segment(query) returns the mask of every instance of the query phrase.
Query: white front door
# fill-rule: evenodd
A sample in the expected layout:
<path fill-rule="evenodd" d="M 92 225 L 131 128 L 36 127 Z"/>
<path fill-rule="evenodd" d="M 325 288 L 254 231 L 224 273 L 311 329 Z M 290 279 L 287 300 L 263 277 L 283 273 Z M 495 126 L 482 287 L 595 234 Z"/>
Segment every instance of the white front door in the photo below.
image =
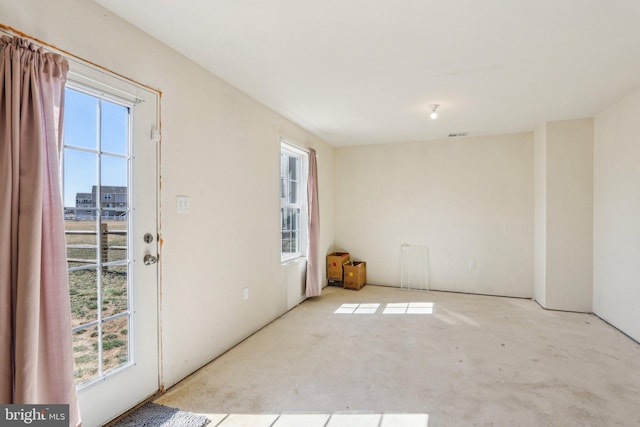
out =
<path fill-rule="evenodd" d="M 100 426 L 159 390 L 158 255 L 158 152 L 158 145 L 153 131 L 158 125 L 158 93 L 83 65 L 72 63 L 65 95 L 64 128 L 63 184 L 73 335 L 75 375 L 84 427 Z"/>

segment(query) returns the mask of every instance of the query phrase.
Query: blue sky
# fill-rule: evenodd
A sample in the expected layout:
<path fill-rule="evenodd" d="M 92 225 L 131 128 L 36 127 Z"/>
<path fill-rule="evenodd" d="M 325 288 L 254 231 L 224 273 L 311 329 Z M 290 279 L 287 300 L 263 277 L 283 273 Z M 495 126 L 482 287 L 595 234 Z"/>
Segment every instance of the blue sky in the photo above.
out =
<path fill-rule="evenodd" d="M 99 142 L 103 152 L 127 155 L 128 129 L 128 108 L 108 101 L 67 88 L 65 94 L 64 127 L 64 141 L 65 145 L 97 150 Z M 76 193 L 81 192 L 90 193 L 93 185 L 97 185 L 98 180 L 97 173 L 97 154 L 93 153 L 70 149 L 65 149 L 64 160 L 64 201 L 65 207 L 74 207 Z M 127 159 L 103 153 L 102 158 L 102 185 L 122 186 L 127 185 Z M 97 133 L 100 124 L 100 134 Z"/>

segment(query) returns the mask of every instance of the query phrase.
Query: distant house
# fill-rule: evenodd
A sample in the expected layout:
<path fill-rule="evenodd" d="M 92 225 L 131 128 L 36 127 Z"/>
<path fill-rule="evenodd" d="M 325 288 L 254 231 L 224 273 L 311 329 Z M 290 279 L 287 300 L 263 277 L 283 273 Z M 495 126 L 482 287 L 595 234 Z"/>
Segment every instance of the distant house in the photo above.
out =
<path fill-rule="evenodd" d="M 75 208 L 65 208 L 65 219 L 88 220 L 92 220 L 96 219 L 99 205 L 101 212 L 101 218 L 111 220 L 125 220 L 127 216 L 128 202 L 127 186 L 101 186 L 99 195 L 97 190 L 97 186 L 93 186 L 91 193 L 77 193 L 76 196 Z M 100 203 L 98 205 L 98 199 L 100 199 Z"/>

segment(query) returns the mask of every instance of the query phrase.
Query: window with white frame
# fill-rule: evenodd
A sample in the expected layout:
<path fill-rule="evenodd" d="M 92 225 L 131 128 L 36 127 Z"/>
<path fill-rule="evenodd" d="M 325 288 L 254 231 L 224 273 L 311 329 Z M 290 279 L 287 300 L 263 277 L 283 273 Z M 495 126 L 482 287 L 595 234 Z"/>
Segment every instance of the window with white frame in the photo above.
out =
<path fill-rule="evenodd" d="M 283 141 L 281 148 L 280 189 L 281 213 L 281 257 L 283 261 L 300 257 L 306 255 L 308 234 L 307 227 L 307 209 L 306 190 L 308 153 Z"/>

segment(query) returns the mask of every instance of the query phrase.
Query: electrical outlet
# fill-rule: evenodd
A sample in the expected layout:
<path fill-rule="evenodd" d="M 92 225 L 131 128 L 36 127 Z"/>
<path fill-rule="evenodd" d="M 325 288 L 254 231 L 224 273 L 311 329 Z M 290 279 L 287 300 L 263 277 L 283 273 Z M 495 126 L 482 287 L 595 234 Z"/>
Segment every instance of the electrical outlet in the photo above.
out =
<path fill-rule="evenodd" d="M 249 298 L 249 288 L 247 287 L 246 286 L 243 290 L 243 298 L 244 300 L 248 300 Z"/>
<path fill-rule="evenodd" d="M 448 261 L 447 259 L 446 265 L 448 268 L 452 268 L 453 264 L 453 262 L 450 258 Z"/>
<path fill-rule="evenodd" d="M 469 269 L 474 269 L 476 268 L 476 264 L 475 260 L 469 260 Z"/>

